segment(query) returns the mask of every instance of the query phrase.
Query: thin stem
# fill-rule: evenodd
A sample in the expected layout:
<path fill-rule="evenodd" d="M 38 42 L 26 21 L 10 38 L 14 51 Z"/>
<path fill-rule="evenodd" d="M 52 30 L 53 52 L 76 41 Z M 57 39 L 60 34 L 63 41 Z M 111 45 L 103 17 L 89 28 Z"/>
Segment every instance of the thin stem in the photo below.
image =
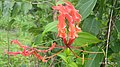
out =
<path fill-rule="evenodd" d="M 107 66 L 107 58 L 108 50 L 109 42 L 110 38 L 109 40 L 110 36 L 111 28 L 112 17 L 113 11 L 112 9 L 111 14 L 109 25 L 107 37 L 107 41 L 106 50 L 105 62 L 105 66 Z"/>
<path fill-rule="evenodd" d="M 9 40 L 9 30 L 7 31 L 7 35 L 8 47 L 8 53 L 10 51 L 10 47 Z M 10 56 L 8 54 L 8 64 L 10 67 Z"/>
<path fill-rule="evenodd" d="M 79 49 L 80 48 L 82 47 L 75 47 L 77 46 L 73 47 L 74 46 L 70 47 L 75 50 L 77 50 L 81 52 L 93 54 L 101 53 L 105 53 L 103 52 L 95 52 L 87 51 Z M 67 47 L 63 46 L 57 46 L 53 48 L 58 48 L 65 49 Z M 40 46 L 38 47 L 37 48 L 49 48 L 51 47 Z M 32 48 L 31 47 L 31 49 L 32 49 Z M 36 49 L 36 50 L 37 50 L 38 49 Z"/>
<path fill-rule="evenodd" d="M 92 52 L 83 50 L 75 49 L 78 50 L 81 52 L 93 54 L 102 53 L 104 52 Z"/>
<path fill-rule="evenodd" d="M 107 39 L 106 49 L 105 56 L 105 67 L 107 67 L 108 63 L 107 65 L 108 59 L 107 60 L 108 57 L 108 49 L 110 37 L 111 28 L 112 24 L 111 26 L 112 22 L 113 13 L 113 9 L 111 9 L 109 22 L 108 32 L 107 37 Z M 114 7 L 115 4 L 116 0 L 115 0 L 113 4 Z"/>
<path fill-rule="evenodd" d="M 80 58 L 82 57 L 78 56 L 76 53 L 75 54 L 71 48 L 69 48 L 70 50 L 74 55 L 75 56 L 77 57 L 75 58 Z"/>
<path fill-rule="evenodd" d="M 49 59 L 57 55 L 63 51 L 63 50 L 60 51 L 51 56 L 47 57 L 45 57 Z"/>

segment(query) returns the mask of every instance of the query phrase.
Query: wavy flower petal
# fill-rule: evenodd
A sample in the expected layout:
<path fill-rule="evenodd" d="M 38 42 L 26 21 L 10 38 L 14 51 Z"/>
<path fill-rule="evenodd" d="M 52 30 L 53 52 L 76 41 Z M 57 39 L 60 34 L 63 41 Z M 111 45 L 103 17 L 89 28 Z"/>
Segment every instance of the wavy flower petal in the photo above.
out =
<path fill-rule="evenodd" d="M 65 20 L 65 15 L 64 14 L 60 14 L 58 17 L 58 20 L 59 22 L 57 26 L 58 30 L 58 36 L 62 38 L 65 44 L 67 43 L 66 38 L 67 36 L 66 31 L 66 27 L 65 29 L 66 25 Z"/>

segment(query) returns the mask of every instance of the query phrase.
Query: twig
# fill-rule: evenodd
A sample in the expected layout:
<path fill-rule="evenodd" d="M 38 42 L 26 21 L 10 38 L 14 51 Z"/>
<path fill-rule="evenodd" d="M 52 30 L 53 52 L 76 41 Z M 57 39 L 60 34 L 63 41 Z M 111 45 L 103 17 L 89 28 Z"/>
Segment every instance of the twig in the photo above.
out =
<path fill-rule="evenodd" d="M 103 52 L 94 52 L 82 50 L 78 49 L 82 47 L 75 47 L 77 46 L 73 47 L 72 45 L 71 49 L 77 50 L 81 52 L 93 54 L 101 53 L 105 53 Z M 63 46 L 57 46 L 54 48 L 59 48 L 64 49 L 67 47 Z M 51 47 L 39 46 L 39 48 L 49 48 Z"/>
<path fill-rule="evenodd" d="M 111 10 L 111 13 L 109 25 L 107 37 L 107 43 L 106 47 L 106 51 L 105 55 L 106 53 L 105 60 L 105 67 L 107 66 L 107 56 L 109 43 L 110 35 L 111 30 L 111 26 L 112 18 L 113 10 Z"/>
<path fill-rule="evenodd" d="M 113 13 L 113 9 L 111 9 L 110 15 L 109 24 L 107 36 L 107 42 L 106 47 L 105 60 L 105 67 L 107 67 L 107 63 L 108 61 L 107 56 L 108 58 L 107 53 L 108 55 L 108 49 L 110 37 L 111 28 L 112 24 L 111 26 L 112 22 Z M 116 0 L 115 0 L 113 4 L 114 7 L 115 4 Z"/>
<path fill-rule="evenodd" d="M 104 52 L 93 52 L 81 50 L 78 51 L 88 53 L 93 54 L 102 53 Z"/>
<path fill-rule="evenodd" d="M 60 51 L 51 56 L 47 57 L 45 57 L 49 59 L 57 55 L 63 51 L 63 50 Z"/>

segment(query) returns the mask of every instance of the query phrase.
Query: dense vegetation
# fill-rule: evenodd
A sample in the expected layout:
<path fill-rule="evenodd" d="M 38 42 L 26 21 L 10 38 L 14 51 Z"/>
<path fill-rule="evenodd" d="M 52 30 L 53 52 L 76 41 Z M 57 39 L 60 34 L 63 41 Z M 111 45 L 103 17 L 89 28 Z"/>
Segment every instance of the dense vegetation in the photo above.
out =
<path fill-rule="evenodd" d="M 70 49 L 66 48 L 61 38 L 57 36 L 58 31 L 57 28 L 58 21 L 57 18 L 58 15 L 56 11 L 52 9 L 52 6 L 56 6 L 59 4 L 63 4 L 64 6 L 64 2 L 68 0 L 1 0 L 0 3 L 0 67 L 120 67 L 120 15 L 120 0 L 69 0 L 79 12 L 79 13 L 82 17 L 81 21 L 79 25 L 82 31 L 78 34 L 79 36 L 75 40 L 71 47 L 72 51 Z M 38 53 L 42 56 L 51 56 L 55 55 L 56 56 L 50 58 L 47 62 L 43 62 L 37 58 L 33 55 L 27 56 L 23 56 L 20 54 L 15 56 L 9 55 L 8 56 L 7 51 L 11 51 L 15 52 L 18 51 L 22 51 L 22 50 L 18 45 L 12 44 L 10 42 L 15 39 L 19 40 L 23 45 L 26 45 L 32 48 L 35 48 L 43 50 L 51 46 L 53 42 L 57 43 L 57 45 L 53 50 L 43 54 L 44 53 Z M 76 58 L 76 55 L 80 57 Z M 58 52 L 61 51 L 60 53 Z"/>

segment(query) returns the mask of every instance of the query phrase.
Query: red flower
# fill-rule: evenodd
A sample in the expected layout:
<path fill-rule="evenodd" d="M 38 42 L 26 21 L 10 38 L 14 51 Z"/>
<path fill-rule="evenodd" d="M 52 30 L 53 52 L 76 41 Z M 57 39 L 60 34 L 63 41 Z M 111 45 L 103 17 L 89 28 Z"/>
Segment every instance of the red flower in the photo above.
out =
<path fill-rule="evenodd" d="M 81 32 L 81 28 L 79 28 L 79 24 L 81 20 L 81 15 L 77 12 L 79 11 L 75 9 L 73 5 L 69 2 L 65 2 L 65 6 L 64 6 L 61 4 L 57 5 L 59 6 L 55 6 L 51 7 L 55 10 L 58 10 L 60 15 L 58 16 L 58 20 L 59 22 L 57 27 L 58 29 L 58 36 L 62 38 L 64 43 L 67 47 L 69 46 L 70 48 L 70 45 L 74 42 L 75 38 L 79 37 L 78 36 L 78 32 Z M 68 32 L 69 30 L 68 35 L 68 41 L 65 39 L 67 39 L 66 28 L 65 30 L 66 26 L 65 21 L 67 18 L 68 22 L 69 29 Z"/>
<path fill-rule="evenodd" d="M 66 38 L 67 37 L 66 32 L 66 26 L 64 14 L 60 14 L 58 17 L 59 22 L 57 26 L 58 30 L 58 36 L 62 38 L 65 44 L 67 43 Z"/>
<path fill-rule="evenodd" d="M 6 51 L 7 54 L 16 56 L 17 55 L 22 53 L 20 52 L 8 52 Z"/>
<path fill-rule="evenodd" d="M 44 61 L 42 62 L 47 62 L 45 55 L 44 57 L 43 57 L 39 55 L 39 52 L 44 53 L 45 53 L 54 49 L 56 45 L 56 43 L 53 43 L 51 47 L 47 50 L 39 50 L 35 48 L 33 48 L 23 45 L 17 40 L 12 40 L 11 43 L 12 45 L 12 43 L 17 44 L 23 49 L 23 51 L 15 52 L 9 52 L 5 51 L 7 54 L 16 56 L 16 55 L 20 54 L 24 56 L 28 56 L 33 55 L 40 60 Z"/>

